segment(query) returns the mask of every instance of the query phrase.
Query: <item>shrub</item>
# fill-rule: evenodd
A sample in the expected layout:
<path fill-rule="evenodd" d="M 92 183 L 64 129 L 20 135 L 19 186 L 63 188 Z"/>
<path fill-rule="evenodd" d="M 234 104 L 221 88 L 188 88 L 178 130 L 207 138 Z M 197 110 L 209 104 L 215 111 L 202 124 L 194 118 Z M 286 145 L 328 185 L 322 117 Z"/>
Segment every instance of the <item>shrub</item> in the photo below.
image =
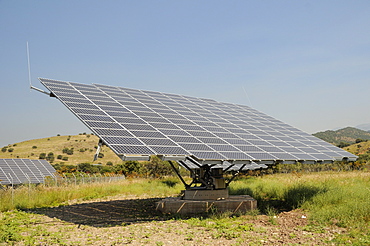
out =
<path fill-rule="evenodd" d="M 90 173 L 98 173 L 100 170 L 101 169 L 97 166 L 92 165 L 89 163 L 81 163 L 77 165 L 77 170 L 81 172 Z"/>
<path fill-rule="evenodd" d="M 45 159 L 46 157 L 46 153 L 42 153 L 39 155 L 39 159 Z"/>
<path fill-rule="evenodd" d="M 62 160 L 64 161 L 68 161 L 69 158 L 67 157 L 63 157 Z"/>
<path fill-rule="evenodd" d="M 48 154 L 46 158 L 46 160 L 51 161 L 49 162 L 53 162 L 55 158 L 53 152 L 52 152 L 48 153 Z"/>
<path fill-rule="evenodd" d="M 10 148 L 9 147 L 8 152 L 13 152 L 14 150 L 14 148 Z"/>
<path fill-rule="evenodd" d="M 36 146 L 32 146 L 32 149 L 36 149 L 38 147 Z"/>
<path fill-rule="evenodd" d="M 156 156 L 152 156 L 149 162 L 144 162 L 144 167 L 147 171 L 147 175 L 151 177 L 157 177 L 169 175 L 173 174 L 173 170 L 171 166 L 167 161 L 163 161 L 159 158 Z"/>
<path fill-rule="evenodd" d="M 57 158 L 58 159 L 62 159 L 63 158 L 62 155 L 58 155 Z"/>
<path fill-rule="evenodd" d="M 2 152 L 6 152 L 7 151 L 7 147 L 3 147 L 1 150 Z"/>
<path fill-rule="evenodd" d="M 337 147 L 342 148 L 344 148 L 350 146 L 351 144 L 343 142 L 340 142 L 337 146 Z"/>
<path fill-rule="evenodd" d="M 67 148 L 65 148 L 61 151 L 64 153 L 68 155 L 73 155 L 73 152 L 74 148 L 69 148 L 71 149 Z"/>

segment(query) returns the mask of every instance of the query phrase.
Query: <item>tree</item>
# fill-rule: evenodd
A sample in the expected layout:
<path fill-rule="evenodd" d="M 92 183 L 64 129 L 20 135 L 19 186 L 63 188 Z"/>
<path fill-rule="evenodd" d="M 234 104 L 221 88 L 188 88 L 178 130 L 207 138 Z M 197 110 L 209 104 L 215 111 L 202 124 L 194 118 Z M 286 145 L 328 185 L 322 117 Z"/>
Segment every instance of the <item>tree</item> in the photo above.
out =
<path fill-rule="evenodd" d="M 73 155 L 74 149 L 75 148 L 69 148 L 71 149 L 67 148 L 64 148 L 62 151 L 62 152 L 67 154 L 68 155 Z"/>
<path fill-rule="evenodd" d="M 100 168 L 96 166 L 92 165 L 89 163 L 81 163 L 77 165 L 77 170 L 81 172 L 90 173 L 98 173 L 100 172 Z"/>
<path fill-rule="evenodd" d="M 53 162 L 55 158 L 53 152 L 52 152 L 48 153 L 48 154 L 46 158 L 46 160 L 51 161 L 49 162 Z"/>
<path fill-rule="evenodd" d="M 121 165 L 117 165 L 116 168 L 116 172 L 118 172 L 122 171 L 128 176 L 138 176 L 143 173 L 143 167 L 141 163 L 137 161 L 126 161 Z"/>
<path fill-rule="evenodd" d="M 159 157 L 155 156 L 152 156 L 150 160 L 150 161 L 145 163 L 145 167 L 147 170 L 147 174 L 151 177 L 157 177 L 169 175 L 173 174 L 173 170 L 170 164 L 166 161 L 162 161 Z"/>
<path fill-rule="evenodd" d="M 365 142 L 366 140 L 358 138 L 358 139 L 355 140 L 355 143 Z"/>
<path fill-rule="evenodd" d="M 351 145 L 349 143 L 341 142 L 337 145 L 337 147 L 342 148 L 349 146 Z"/>

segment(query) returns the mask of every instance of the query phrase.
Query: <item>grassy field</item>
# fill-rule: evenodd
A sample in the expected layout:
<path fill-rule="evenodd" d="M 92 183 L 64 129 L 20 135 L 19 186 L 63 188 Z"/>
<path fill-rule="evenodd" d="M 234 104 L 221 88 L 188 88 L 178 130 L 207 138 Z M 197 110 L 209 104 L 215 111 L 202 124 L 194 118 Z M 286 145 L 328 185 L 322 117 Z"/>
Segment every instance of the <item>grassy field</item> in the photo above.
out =
<path fill-rule="evenodd" d="M 211 244 L 226 245 L 294 245 L 298 244 L 309 245 L 370 245 L 370 172 L 327 172 L 323 173 L 289 174 L 270 175 L 261 177 L 242 177 L 231 183 L 230 194 L 248 194 L 257 199 L 259 210 L 244 214 L 211 214 L 189 218 L 178 216 L 159 214 L 155 209 L 155 202 L 161 197 L 176 196 L 182 188 L 179 182 L 173 186 L 173 178 L 165 179 L 135 179 L 104 183 L 84 184 L 76 186 L 71 184 L 60 187 L 32 186 L 20 187 L 14 190 L 8 189 L 0 190 L 1 203 L 0 224 L 0 243 L 26 245 L 119 245 L 123 244 L 140 245 L 207 245 Z"/>

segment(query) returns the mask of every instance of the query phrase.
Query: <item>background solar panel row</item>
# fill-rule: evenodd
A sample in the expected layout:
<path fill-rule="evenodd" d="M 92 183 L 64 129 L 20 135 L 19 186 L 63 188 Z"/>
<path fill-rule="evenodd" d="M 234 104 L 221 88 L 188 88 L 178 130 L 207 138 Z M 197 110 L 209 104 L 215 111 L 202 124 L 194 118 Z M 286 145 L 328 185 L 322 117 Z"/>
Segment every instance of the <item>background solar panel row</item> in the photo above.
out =
<path fill-rule="evenodd" d="M 44 79 L 39 80 L 67 107 L 112 149 L 118 156 L 143 155 L 168 155 L 192 156 L 200 160 L 214 160 L 225 161 L 242 160 L 251 162 L 272 161 L 324 161 L 341 160 L 345 157 L 353 161 L 357 157 L 347 152 L 247 106 L 220 102 L 210 99 L 198 98 L 165 93 L 132 89 L 102 85 L 88 85 Z"/>
<path fill-rule="evenodd" d="M 54 177 L 56 170 L 45 160 L 16 159 L 0 159 L 0 184 L 5 185 L 11 184 L 34 183 L 43 183 L 46 176 Z"/>

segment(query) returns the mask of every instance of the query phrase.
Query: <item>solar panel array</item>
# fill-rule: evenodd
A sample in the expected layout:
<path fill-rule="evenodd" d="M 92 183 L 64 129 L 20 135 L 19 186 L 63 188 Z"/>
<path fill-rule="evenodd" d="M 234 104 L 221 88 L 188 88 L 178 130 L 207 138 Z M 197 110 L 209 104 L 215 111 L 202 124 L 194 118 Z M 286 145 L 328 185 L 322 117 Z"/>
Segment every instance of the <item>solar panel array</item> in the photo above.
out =
<path fill-rule="evenodd" d="M 5 185 L 13 184 L 32 183 L 43 183 L 46 176 L 54 177 L 56 170 L 45 160 L 16 159 L 0 159 L 0 184 Z"/>
<path fill-rule="evenodd" d="M 355 160 L 356 156 L 313 136 L 247 106 L 220 102 L 210 99 L 198 98 L 173 94 L 95 84 L 89 85 L 72 82 L 66 82 L 40 78 L 41 83 L 86 125 L 92 132 L 98 136 L 118 155 L 123 159 L 130 157 L 136 157 L 146 159 L 151 155 L 158 155 L 175 159 L 182 156 L 191 156 L 200 161 L 239 161 L 264 163 L 302 161 L 329 161 L 346 159 Z"/>

